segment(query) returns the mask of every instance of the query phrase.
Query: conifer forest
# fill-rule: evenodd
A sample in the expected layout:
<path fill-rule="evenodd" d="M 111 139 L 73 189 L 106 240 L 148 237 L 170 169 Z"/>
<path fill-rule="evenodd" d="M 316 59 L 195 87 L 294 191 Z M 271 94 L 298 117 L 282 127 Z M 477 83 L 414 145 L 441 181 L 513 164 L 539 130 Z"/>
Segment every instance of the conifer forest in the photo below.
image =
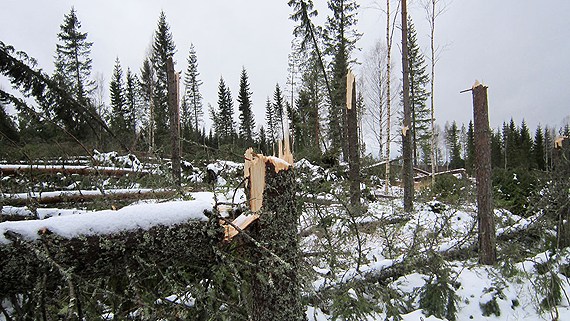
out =
<path fill-rule="evenodd" d="M 185 3 L 153 1 L 85 3 L 71 0 L 44 4 L 34 0 L 7 4 L 0 23 L 0 320 L 251 320 L 256 321 L 391 320 L 570 320 L 570 110 L 566 86 L 565 61 L 531 55 L 547 44 L 567 58 L 570 47 L 550 40 L 557 18 L 517 1 L 481 1 L 481 7 L 509 8 L 509 12 L 479 14 L 471 4 L 448 0 L 307 0 Z M 528 21 L 539 20 L 531 33 L 520 20 L 528 13 Z M 27 25 L 9 25 L 11 15 Z M 37 30 L 54 30 L 48 38 Z M 246 16 L 235 7 L 248 7 Z M 134 17 L 140 24 L 128 26 Z"/>

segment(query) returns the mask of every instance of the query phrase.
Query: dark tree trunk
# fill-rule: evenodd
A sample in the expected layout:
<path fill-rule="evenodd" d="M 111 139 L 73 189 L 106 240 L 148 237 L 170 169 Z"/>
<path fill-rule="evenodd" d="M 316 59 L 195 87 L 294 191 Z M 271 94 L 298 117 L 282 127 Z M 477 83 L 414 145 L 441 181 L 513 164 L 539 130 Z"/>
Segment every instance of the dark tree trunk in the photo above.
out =
<path fill-rule="evenodd" d="M 411 111 L 409 92 L 410 92 L 409 73 L 408 51 L 407 38 L 407 0 L 402 0 L 401 6 L 402 34 L 402 55 L 403 77 L 403 109 L 404 114 L 402 134 L 403 150 L 403 171 L 402 176 L 404 191 L 404 211 L 409 212 L 413 211 L 413 201 L 414 195 L 412 154 Z"/>
<path fill-rule="evenodd" d="M 492 200 L 491 159 L 491 150 L 489 121 L 488 114 L 487 87 L 477 83 L 472 89 L 474 114 L 475 159 L 476 171 L 477 199 L 478 229 L 479 263 L 489 265 L 493 265 L 496 261 L 496 240 L 495 225 Z"/>
<path fill-rule="evenodd" d="M 356 214 L 360 213 L 360 175 L 359 177 L 360 169 L 359 149 L 358 130 L 358 117 L 356 91 L 356 81 L 350 70 L 346 80 L 352 84 L 347 84 L 347 111 L 346 109 L 347 119 L 347 125 L 349 165 L 350 195 L 350 199 L 351 205 Z M 348 103 L 349 98 L 351 102 L 349 105 Z"/>
<path fill-rule="evenodd" d="M 181 187 L 180 147 L 180 123 L 178 99 L 178 75 L 175 74 L 172 57 L 169 57 L 167 61 L 168 96 L 168 102 L 170 117 L 170 134 L 172 146 L 172 171 L 174 183 L 177 187 Z"/>
<path fill-rule="evenodd" d="M 250 253 L 252 262 L 255 266 L 251 271 L 251 294 L 252 300 L 250 310 L 251 320 L 293 321 L 306 319 L 301 299 L 300 282 L 298 275 L 300 256 L 298 234 L 298 222 L 300 214 L 299 208 L 296 202 L 296 183 L 292 167 L 276 172 L 273 162 L 266 160 L 265 189 L 263 195 L 263 204 L 259 213 L 259 219 L 251 226 L 250 235 L 266 248 L 253 247 Z"/>

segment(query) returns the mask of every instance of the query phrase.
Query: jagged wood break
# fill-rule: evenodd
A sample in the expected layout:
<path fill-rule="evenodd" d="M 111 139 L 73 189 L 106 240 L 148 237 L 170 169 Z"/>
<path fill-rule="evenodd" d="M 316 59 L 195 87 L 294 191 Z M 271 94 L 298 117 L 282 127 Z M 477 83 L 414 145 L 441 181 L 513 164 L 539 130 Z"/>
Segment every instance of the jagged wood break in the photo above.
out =
<path fill-rule="evenodd" d="M 287 134 L 283 144 L 279 141 L 279 157 L 269 156 L 265 156 L 261 154 L 254 153 L 252 148 L 247 149 L 244 155 L 245 159 L 244 170 L 244 178 L 246 178 L 246 183 L 250 193 L 249 198 L 249 207 L 252 212 L 243 213 L 234 220 L 232 224 L 238 227 L 242 230 L 246 228 L 252 223 L 259 218 L 259 212 L 263 204 L 263 194 L 265 189 L 266 169 L 268 163 L 271 163 L 276 173 L 282 170 L 287 170 L 293 163 L 293 157 L 290 148 L 288 136 Z M 235 227 L 229 224 L 222 223 L 225 230 L 225 240 L 228 241 L 240 232 Z"/>

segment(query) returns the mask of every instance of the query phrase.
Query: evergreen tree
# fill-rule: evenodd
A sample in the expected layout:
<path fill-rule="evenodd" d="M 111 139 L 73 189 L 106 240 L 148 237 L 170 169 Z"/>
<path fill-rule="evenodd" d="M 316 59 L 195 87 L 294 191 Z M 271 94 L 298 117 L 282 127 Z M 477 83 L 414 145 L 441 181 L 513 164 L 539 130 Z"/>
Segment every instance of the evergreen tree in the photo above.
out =
<path fill-rule="evenodd" d="M 467 135 L 465 159 L 465 164 L 466 170 L 469 174 L 473 174 L 475 170 L 475 151 L 474 134 L 474 130 L 473 121 L 470 120 L 467 131 Z M 493 162 L 495 157 L 493 150 L 493 141 L 494 135 L 492 132 L 491 143 L 491 157 Z M 499 145 L 499 158 L 500 156 L 500 143 Z"/>
<path fill-rule="evenodd" d="M 110 103 L 111 107 L 110 122 L 110 128 L 114 131 L 117 136 L 122 137 L 127 134 L 127 122 L 125 93 L 122 66 L 120 64 L 119 58 L 116 58 L 112 78 L 110 82 Z"/>
<path fill-rule="evenodd" d="M 154 88 L 156 83 L 156 79 L 152 65 L 150 60 L 147 57 L 143 62 L 141 69 L 141 75 L 139 83 L 139 87 L 141 95 L 143 115 L 144 120 L 141 120 L 144 128 L 146 128 L 147 141 L 150 152 L 153 152 L 155 148 L 154 139 L 155 128 L 154 115 Z"/>
<path fill-rule="evenodd" d="M 263 126 L 261 126 L 259 130 L 258 141 L 258 150 L 265 155 L 268 155 L 269 152 L 268 147 L 267 137 Z"/>
<path fill-rule="evenodd" d="M 529 169 L 533 167 L 532 149 L 533 143 L 528 126 L 527 126 L 525 121 L 523 119 L 520 129 L 519 140 L 519 154 L 518 152 L 519 166 L 520 168 Z"/>
<path fill-rule="evenodd" d="M 64 21 L 57 36 L 59 41 L 56 46 L 54 80 L 61 86 L 67 89 L 79 103 L 88 108 L 89 104 L 88 96 L 94 90 L 94 81 L 90 80 L 90 76 L 92 65 L 92 60 L 90 54 L 93 43 L 87 41 L 88 34 L 81 32 L 81 24 L 76 14 L 76 10 L 72 7 L 69 13 L 64 16 Z M 83 116 L 68 106 L 56 104 L 53 108 L 58 119 L 61 119 L 65 127 L 76 137 L 83 138 L 87 135 L 86 131 L 89 125 Z"/>
<path fill-rule="evenodd" d="M 503 127 L 503 141 L 505 153 L 505 169 L 513 169 L 518 167 L 520 158 L 519 157 L 520 144 L 519 131 L 512 118 L 511 119 L 508 125 L 504 124 Z"/>
<path fill-rule="evenodd" d="M 159 148 L 169 146 L 169 120 L 168 105 L 167 60 L 175 54 L 176 49 L 170 28 L 167 22 L 165 14 L 163 10 L 160 15 L 157 28 L 155 32 L 151 58 L 152 66 L 156 75 L 156 83 L 153 94 L 154 98 L 154 112 L 155 140 Z"/>
<path fill-rule="evenodd" d="M 218 90 L 218 107 L 217 111 L 212 108 L 210 110 L 211 115 L 219 142 L 223 144 L 225 143 L 230 144 L 234 142 L 235 132 L 235 126 L 233 118 L 234 113 L 233 108 L 233 103 L 230 90 L 226 86 L 222 76 L 220 79 Z"/>
<path fill-rule="evenodd" d="M 332 75 L 331 82 L 331 100 L 329 104 L 328 127 L 328 133 L 333 153 L 338 154 L 341 150 L 346 160 L 347 159 L 348 148 L 346 118 L 346 77 L 351 59 L 351 53 L 355 50 L 355 45 L 361 35 L 355 31 L 355 27 L 358 21 L 356 17 L 359 6 L 354 0 L 328 0 L 328 6 L 331 11 L 331 15 L 327 19 L 325 29 L 326 53 L 332 57 L 331 70 Z"/>
<path fill-rule="evenodd" d="M 276 85 L 273 97 L 273 105 L 272 109 L 274 113 L 274 127 L 275 129 L 274 134 L 276 139 L 283 139 L 285 135 L 284 128 L 285 128 L 284 117 L 284 99 L 283 94 L 278 83 Z"/>
<path fill-rule="evenodd" d="M 418 160 L 418 147 L 426 144 L 430 145 L 431 135 L 430 129 L 431 119 L 431 112 L 426 103 L 429 96 L 426 88 L 429 83 L 429 78 L 426 69 L 425 59 L 419 47 L 417 40 L 417 33 L 410 16 L 408 19 L 408 28 L 407 41 L 409 69 L 410 91 L 410 102 L 412 114 L 412 126 L 411 130 L 412 138 L 412 143 L 414 162 L 414 166 L 417 166 Z"/>
<path fill-rule="evenodd" d="M 541 171 L 546 171 L 545 151 L 545 147 L 544 145 L 545 141 L 543 131 L 540 124 L 535 131 L 534 142 L 532 149 L 532 156 L 534 163 L 535 168 Z"/>
<path fill-rule="evenodd" d="M 254 116 L 252 110 L 251 91 L 250 93 L 248 76 L 244 67 L 241 73 L 240 80 L 240 84 L 239 91 L 237 99 L 238 103 L 238 108 L 240 113 L 239 117 L 240 121 L 239 128 L 239 135 L 241 140 L 245 147 L 252 146 L 254 141 L 254 133 L 255 123 Z"/>
<path fill-rule="evenodd" d="M 0 101 L 0 145 L 1 147 L 4 140 L 9 140 L 15 142 L 19 141 L 19 133 L 16 124 L 11 116 L 7 114 L 5 108 L 4 104 Z"/>
<path fill-rule="evenodd" d="M 200 89 L 202 82 L 199 77 L 197 58 L 196 52 L 193 44 L 191 44 L 189 51 L 189 56 L 187 60 L 188 66 L 186 71 L 184 83 L 185 87 L 183 103 L 182 118 L 183 127 L 187 127 L 195 133 L 199 133 L 199 129 L 203 116 L 203 109 L 202 96 Z"/>
<path fill-rule="evenodd" d="M 455 121 L 453 121 L 451 125 L 448 129 L 446 135 L 446 139 L 448 147 L 450 151 L 450 158 L 449 165 L 450 169 L 455 169 L 464 167 L 464 161 L 461 157 L 461 145 L 459 141 L 459 130 Z"/>
<path fill-rule="evenodd" d="M 501 136 L 500 131 L 498 128 L 496 131 L 492 131 L 491 136 L 491 154 L 492 168 L 504 168 Z M 474 164 L 474 160 L 473 158 L 473 162 Z"/>
<path fill-rule="evenodd" d="M 132 138 L 136 137 L 137 131 L 137 123 L 139 119 L 140 110 L 139 97 L 138 85 L 139 81 L 137 75 L 131 72 L 130 68 L 127 68 L 125 87 L 125 95 L 126 115 L 125 119 L 127 128 Z"/>
<path fill-rule="evenodd" d="M 273 104 L 268 96 L 266 102 L 265 117 L 267 128 L 267 139 L 271 148 L 270 148 L 272 153 L 275 154 L 275 148 L 274 148 L 277 138 L 279 130 L 277 119 L 273 108 Z"/>

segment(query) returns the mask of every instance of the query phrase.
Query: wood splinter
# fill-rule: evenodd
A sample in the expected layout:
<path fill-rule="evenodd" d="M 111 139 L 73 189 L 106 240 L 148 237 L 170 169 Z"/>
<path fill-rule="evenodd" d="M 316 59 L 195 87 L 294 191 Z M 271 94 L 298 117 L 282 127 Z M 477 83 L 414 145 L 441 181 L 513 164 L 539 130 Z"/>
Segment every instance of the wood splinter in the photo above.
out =
<path fill-rule="evenodd" d="M 249 200 L 249 205 L 251 212 L 243 213 L 234 220 L 231 225 L 224 222 L 220 222 L 224 226 L 225 234 L 224 240 L 229 241 L 240 232 L 232 225 L 238 226 L 242 231 L 259 218 L 259 212 L 263 204 L 263 195 L 265 188 L 265 183 L 266 165 L 268 161 L 273 164 L 276 173 L 282 170 L 286 170 L 293 164 L 293 157 L 290 150 L 288 135 L 286 135 L 284 143 L 279 142 L 279 157 L 269 156 L 255 153 L 251 147 L 247 149 L 244 155 L 245 160 L 244 169 L 244 178 L 246 178 L 246 186 L 249 186 L 250 195 Z"/>

